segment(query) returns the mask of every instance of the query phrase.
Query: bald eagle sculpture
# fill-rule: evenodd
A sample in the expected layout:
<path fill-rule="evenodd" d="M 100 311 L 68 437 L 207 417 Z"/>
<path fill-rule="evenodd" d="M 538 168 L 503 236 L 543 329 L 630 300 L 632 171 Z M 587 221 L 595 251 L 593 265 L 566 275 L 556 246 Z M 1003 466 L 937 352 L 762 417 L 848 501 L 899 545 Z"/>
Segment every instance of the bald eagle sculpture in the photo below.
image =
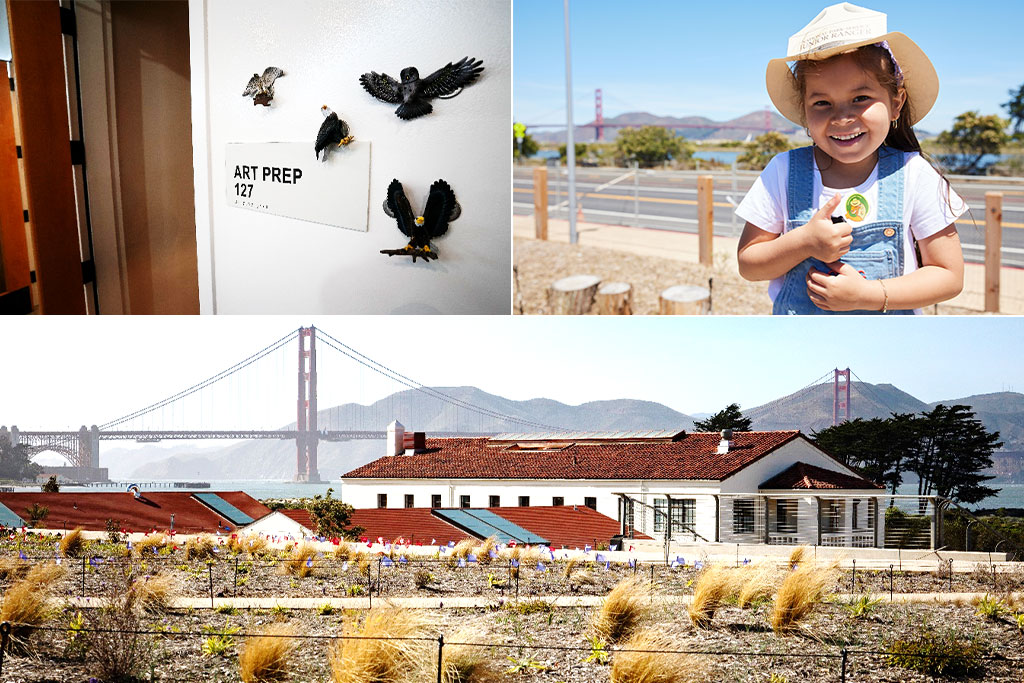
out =
<path fill-rule="evenodd" d="M 461 213 L 461 207 L 448 183 L 441 178 L 431 185 L 423 214 L 418 216 L 414 215 L 412 208 L 401 183 L 395 178 L 389 185 L 383 207 L 386 214 L 396 220 L 399 230 L 410 239 L 408 244 L 402 249 L 381 250 L 381 254 L 411 256 L 414 263 L 418 256 L 427 261 L 438 258 L 438 251 L 431 245 L 432 240 L 445 234 L 451 221 L 457 220 Z"/>
<path fill-rule="evenodd" d="M 436 98 L 447 99 L 459 94 L 464 87 L 473 83 L 483 71 L 482 60 L 466 57 L 455 63 L 449 63 L 421 80 L 418 70 L 410 66 L 400 71 L 400 83 L 388 75 L 371 72 L 362 74 L 359 80 L 365 90 L 374 97 L 384 102 L 399 105 L 394 113 L 401 119 L 408 120 L 432 113 L 432 106 L 429 100 Z"/>
<path fill-rule="evenodd" d="M 254 73 L 252 77 L 249 81 L 242 95 L 244 97 L 252 96 L 254 106 L 258 104 L 265 106 L 269 106 L 274 96 L 274 83 L 277 78 L 285 75 L 284 71 L 278 67 L 270 66 L 265 69 L 262 75 Z"/>
<path fill-rule="evenodd" d="M 323 105 L 320 110 L 325 118 L 319 130 L 315 144 L 315 156 L 319 159 L 322 151 L 323 155 L 322 161 L 326 161 L 329 147 L 334 144 L 338 147 L 346 146 L 354 140 L 354 136 L 350 135 L 349 125 L 327 106 Z"/>

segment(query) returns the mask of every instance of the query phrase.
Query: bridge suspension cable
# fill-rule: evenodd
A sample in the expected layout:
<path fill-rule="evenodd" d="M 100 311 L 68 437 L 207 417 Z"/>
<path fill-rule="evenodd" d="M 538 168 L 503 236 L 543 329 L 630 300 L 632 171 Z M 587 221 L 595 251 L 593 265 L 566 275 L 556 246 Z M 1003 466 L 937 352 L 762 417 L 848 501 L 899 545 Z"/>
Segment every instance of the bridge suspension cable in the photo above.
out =
<path fill-rule="evenodd" d="M 506 422 L 551 431 L 563 431 L 563 429 L 542 423 L 498 412 L 490 409 L 475 405 L 426 386 L 372 359 L 340 341 L 318 327 L 318 340 L 353 360 L 378 373 L 426 395 L 454 406 Z"/>
<path fill-rule="evenodd" d="M 853 388 L 871 395 L 866 397 L 883 406 L 886 406 L 886 400 L 874 391 L 874 387 L 857 376 L 851 369 L 851 373 L 856 380 L 860 383 L 860 388 L 854 383 Z"/>
<path fill-rule="evenodd" d="M 259 351 L 236 364 L 199 383 L 193 385 L 165 399 L 99 426 L 100 430 L 110 430 L 111 428 L 157 410 L 210 386 L 244 368 L 254 363 L 285 345 L 297 337 L 299 330 L 295 330 Z"/>
<path fill-rule="evenodd" d="M 760 409 L 767 411 L 774 410 L 775 406 L 784 402 L 788 401 L 790 397 L 795 396 L 812 387 L 821 383 L 833 375 L 833 371 L 830 370 L 820 377 L 809 383 L 800 389 L 785 396 L 768 402 L 757 407 Z"/>

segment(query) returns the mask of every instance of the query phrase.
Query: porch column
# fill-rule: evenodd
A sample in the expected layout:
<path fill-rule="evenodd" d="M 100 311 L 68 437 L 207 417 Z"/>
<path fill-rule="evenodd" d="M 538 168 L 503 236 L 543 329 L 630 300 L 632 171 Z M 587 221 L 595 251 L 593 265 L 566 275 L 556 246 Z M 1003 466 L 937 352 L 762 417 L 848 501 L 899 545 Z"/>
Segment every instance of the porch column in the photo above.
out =
<path fill-rule="evenodd" d="M 764 520 L 763 543 L 767 545 L 770 541 L 770 524 L 769 501 L 769 497 L 765 496 L 763 498 L 764 516 Z"/>
<path fill-rule="evenodd" d="M 721 536 L 720 532 L 721 512 L 719 495 L 715 494 L 711 494 L 714 500 L 715 510 L 715 530 L 714 539 L 716 543 L 720 541 Z"/>
<path fill-rule="evenodd" d="M 816 545 L 821 545 L 822 535 L 822 514 L 821 501 L 820 497 L 816 496 L 814 498 L 816 509 Z"/>

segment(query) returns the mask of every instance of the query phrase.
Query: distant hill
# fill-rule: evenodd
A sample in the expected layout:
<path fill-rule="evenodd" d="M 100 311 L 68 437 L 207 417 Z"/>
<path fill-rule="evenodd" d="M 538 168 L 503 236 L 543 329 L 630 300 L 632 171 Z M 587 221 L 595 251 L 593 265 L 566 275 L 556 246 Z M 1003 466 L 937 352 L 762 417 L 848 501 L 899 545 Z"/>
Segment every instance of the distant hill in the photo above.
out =
<path fill-rule="evenodd" d="M 144 448 L 128 451 L 102 451 L 101 460 L 115 478 L 156 479 L 238 479 L 243 478 L 290 479 L 295 473 L 296 446 L 292 441 L 253 441 L 220 448 Z M 436 389 L 456 399 L 490 411 L 569 430 L 612 430 L 693 429 L 694 418 L 655 402 L 626 399 L 596 401 L 573 406 L 545 398 L 517 401 L 490 394 L 474 387 L 443 387 Z M 345 404 L 318 411 L 320 428 L 382 431 L 391 420 L 398 419 L 410 431 L 535 432 L 541 429 L 505 423 L 494 417 L 482 416 L 435 401 L 414 390 L 405 390 L 369 405 Z M 940 403 L 971 405 L 988 429 L 998 429 L 1005 444 L 994 471 L 1001 477 L 1024 479 L 1024 453 L 1024 430 L 1024 394 L 1005 392 L 947 400 Z M 832 386 L 816 385 L 756 407 L 743 409 L 756 430 L 798 429 L 808 434 L 832 424 Z M 851 387 L 851 417 L 887 417 L 894 412 L 917 413 L 939 404 L 927 404 L 892 385 L 852 382 Z M 342 473 L 384 455 L 384 441 L 352 441 L 319 444 L 319 470 L 323 478 L 337 479 Z"/>
<path fill-rule="evenodd" d="M 678 117 L 660 116 L 644 112 L 631 112 L 605 119 L 605 124 L 620 124 L 624 126 L 637 127 L 648 125 L 661 125 L 671 128 L 680 136 L 693 140 L 743 140 L 750 134 L 757 135 L 763 132 L 766 112 L 761 109 L 728 121 L 720 122 L 701 116 Z M 805 138 L 803 130 L 774 112 L 768 112 L 769 129 L 788 135 L 799 135 Z M 530 135 L 538 142 L 565 144 L 565 128 L 557 130 L 544 130 L 530 131 Z M 591 120 L 590 125 L 576 126 L 574 134 L 574 141 L 584 143 L 595 142 L 596 130 Z M 605 127 L 605 141 L 614 141 L 621 127 Z"/>

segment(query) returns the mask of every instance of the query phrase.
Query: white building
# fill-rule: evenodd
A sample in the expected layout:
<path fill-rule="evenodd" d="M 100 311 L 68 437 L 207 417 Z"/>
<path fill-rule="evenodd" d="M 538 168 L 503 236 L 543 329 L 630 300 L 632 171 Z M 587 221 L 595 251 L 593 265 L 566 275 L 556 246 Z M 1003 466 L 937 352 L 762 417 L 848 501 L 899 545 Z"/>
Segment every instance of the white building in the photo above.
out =
<path fill-rule="evenodd" d="M 675 540 L 879 547 L 884 546 L 883 489 L 819 449 L 799 431 L 698 433 L 664 431 L 601 433 L 504 434 L 489 438 L 412 439 L 396 421 L 388 427 L 387 455 L 342 475 L 343 499 L 357 508 L 546 506 L 551 505 L 585 505 L 620 521 L 623 532 L 638 531 L 662 539 L 669 531 Z"/>

